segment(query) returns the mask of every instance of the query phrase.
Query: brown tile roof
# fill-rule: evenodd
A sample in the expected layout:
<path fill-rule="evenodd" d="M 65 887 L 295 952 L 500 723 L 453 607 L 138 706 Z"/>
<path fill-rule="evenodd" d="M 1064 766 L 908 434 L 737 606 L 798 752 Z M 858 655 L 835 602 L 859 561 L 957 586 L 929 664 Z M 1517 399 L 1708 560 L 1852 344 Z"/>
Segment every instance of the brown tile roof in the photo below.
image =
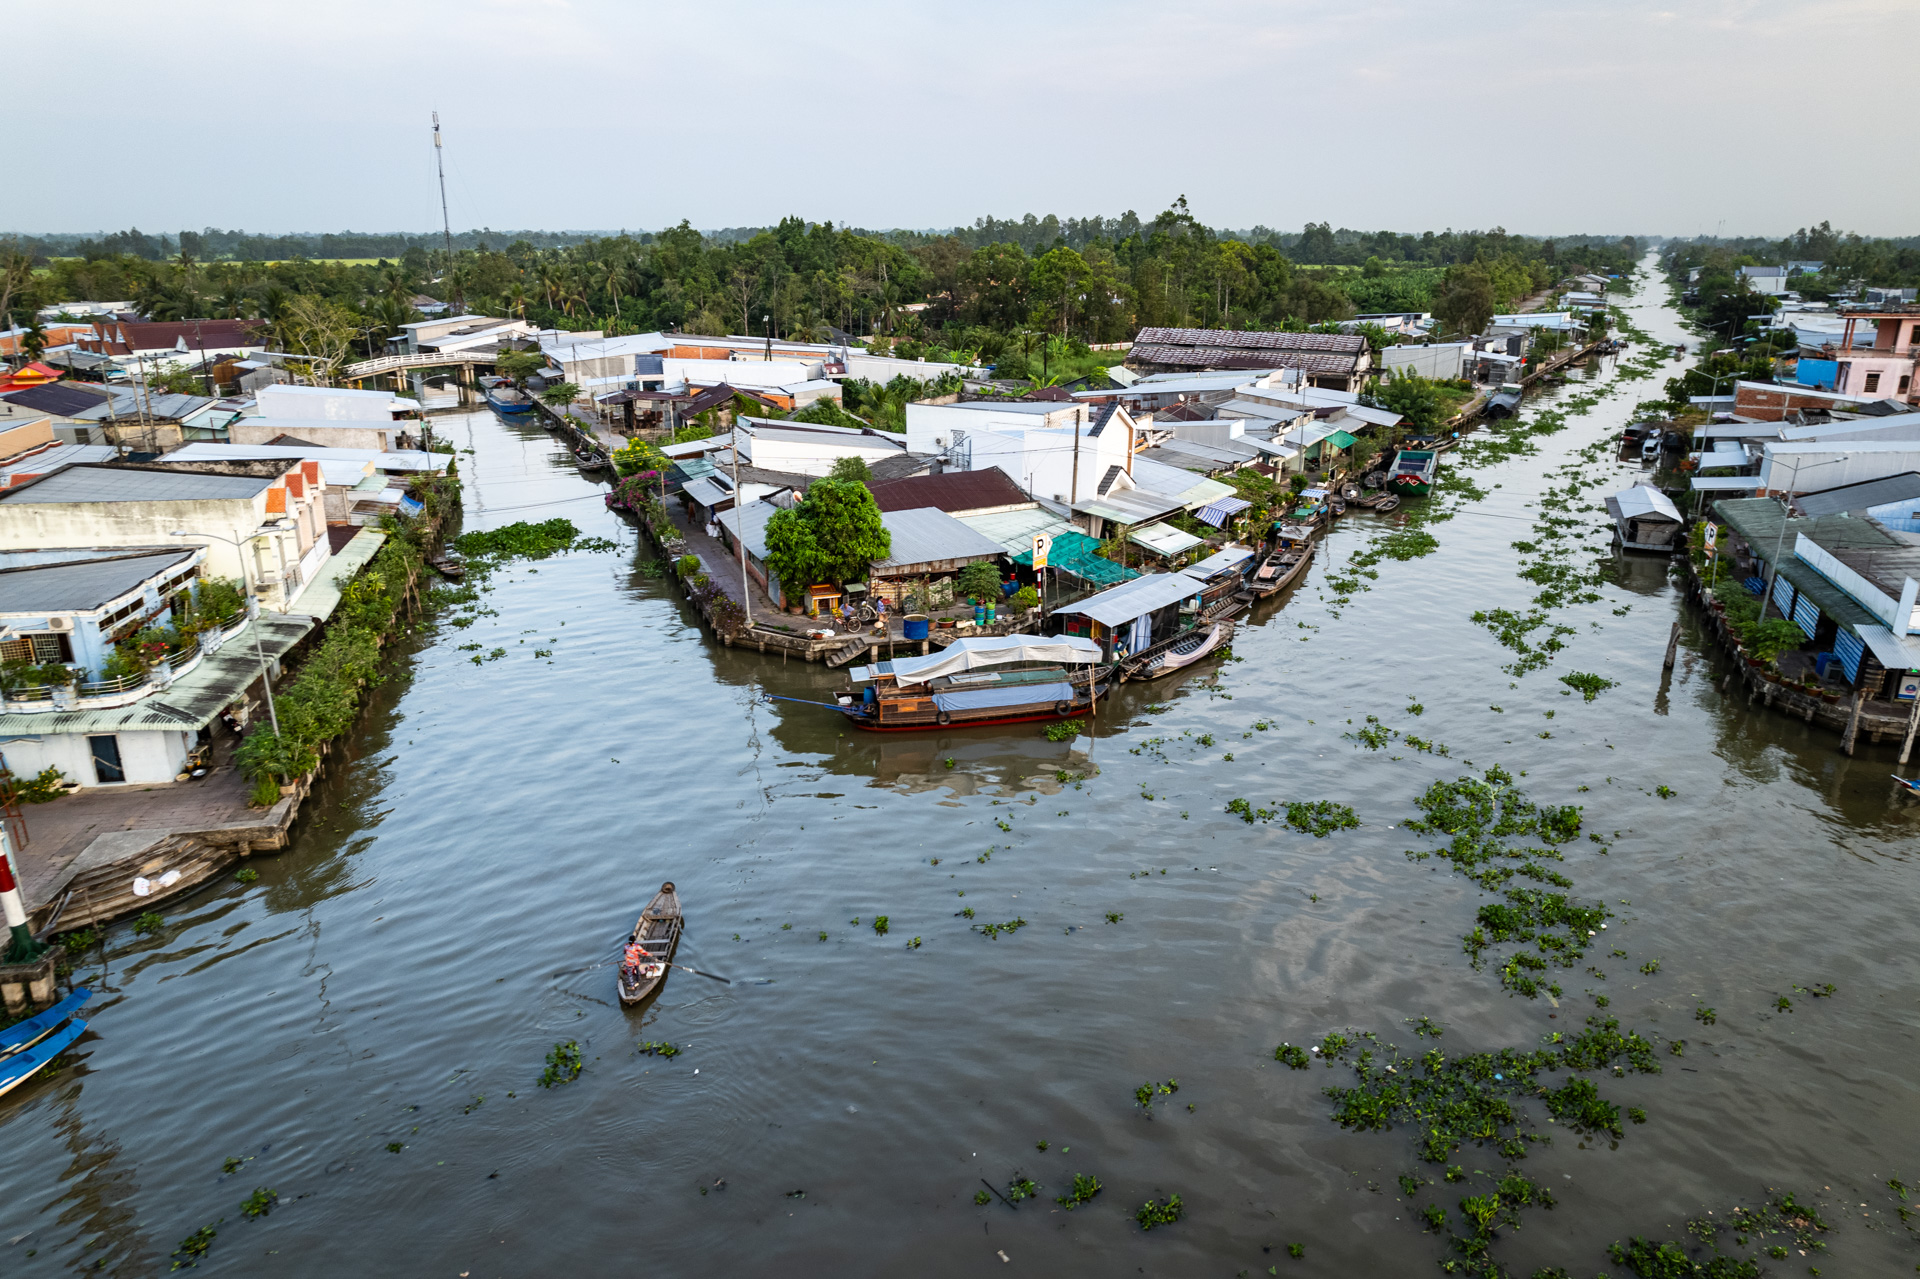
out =
<path fill-rule="evenodd" d="M 1030 505 L 1034 500 L 1000 469 L 991 467 L 981 470 L 948 472 L 938 475 L 918 476 L 873 484 L 870 489 L 881 512 L 933 507 L 950 514 Z"/>
<path fill-rule="evenodd" d="M 1173 328 L 1143 328 L 1135 338 L 1136 352 L 1139 344 L 1235 349 L 1358 353 L 1365 349 L 1365 339 L 1356 334 L 1295 333 Z"/>
<path fill-rule="evenodd" d="M 1360 356 L 1356 353 L 1334 353 L 1293 350 L 1154 345 L 1136 343 L 1129 352 L 1129 363 L 1165 365 L 1180 368 L 1204 369 L 1209 368 L 1248 369 L 1289 368 L 1311 373 L 1350 374 L 1356 370 Z"/>

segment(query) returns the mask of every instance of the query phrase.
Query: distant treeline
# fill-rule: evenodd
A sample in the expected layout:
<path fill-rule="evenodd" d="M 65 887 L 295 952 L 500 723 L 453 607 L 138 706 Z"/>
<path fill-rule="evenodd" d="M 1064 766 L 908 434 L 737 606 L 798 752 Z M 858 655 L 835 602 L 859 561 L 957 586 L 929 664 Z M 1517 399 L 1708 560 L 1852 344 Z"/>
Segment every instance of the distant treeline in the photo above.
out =
<path fill-rule="evenodd" d="M 445 250 L 443 232 L 407 233 L 299 233 L 267 235 L 208 227 L 201 231 L 149 234 L 134 228 L 110 233 L 27 235 L 0 234 L 0 242 L 12 241 L 20 250 L 38 258 L 73 257 L 94 261 L 125 255 L 151 262 L 169 259 L 184 251 L 199 261 L 268 261 L 298 259 L 378 258 L 399 259 L 410 249 Z M 559 248 L 617 232 L 601 231 L 556 232 L 533 230 L 497 231 L 487 228 L 455 233 L 452 238 L 455 250 L 484 250 L 522 241 L 538 248 Z"/>

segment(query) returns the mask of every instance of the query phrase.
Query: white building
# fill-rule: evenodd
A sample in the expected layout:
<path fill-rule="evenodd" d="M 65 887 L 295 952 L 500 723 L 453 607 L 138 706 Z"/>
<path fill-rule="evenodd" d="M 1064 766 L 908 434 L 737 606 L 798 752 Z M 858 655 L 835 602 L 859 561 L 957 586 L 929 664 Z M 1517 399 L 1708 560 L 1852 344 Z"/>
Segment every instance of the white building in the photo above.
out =
<path fill-rule="evenodd" d="M 389 422 L 418 411 L 418 402 L 397 397 L 389 392 L 278 384 L 261 387 L 256 395 L 257 415 L 266 418 L 352 422 Z"/>

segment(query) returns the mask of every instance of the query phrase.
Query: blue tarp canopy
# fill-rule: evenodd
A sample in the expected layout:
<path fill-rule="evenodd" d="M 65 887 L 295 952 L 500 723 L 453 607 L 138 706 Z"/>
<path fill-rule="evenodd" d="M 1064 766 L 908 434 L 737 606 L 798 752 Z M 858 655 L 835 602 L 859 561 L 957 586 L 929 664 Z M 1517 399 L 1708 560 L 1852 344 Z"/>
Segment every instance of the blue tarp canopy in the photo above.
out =
<path fill-rule="evenodd" d="M 1075 696 L 1073 686 L 1065 681 L 1041 684 L 1021 684 L 935 693 L 933 699 L 938 709 L 949 712 L 1035 704 L 1049 704 L 1064 701 L 1071 702 Z"/>

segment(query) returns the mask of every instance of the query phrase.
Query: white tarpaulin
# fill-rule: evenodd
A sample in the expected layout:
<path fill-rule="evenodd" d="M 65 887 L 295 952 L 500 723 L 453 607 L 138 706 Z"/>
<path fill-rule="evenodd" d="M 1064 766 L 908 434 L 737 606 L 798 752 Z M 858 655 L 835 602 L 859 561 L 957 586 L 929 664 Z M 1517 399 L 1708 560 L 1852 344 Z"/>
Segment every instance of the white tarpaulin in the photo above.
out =
<path fill-rule="evenodd" d="M 1002 637 L 977 637 L 958 640 L 942 651 L 922 658 L 896 660 L 890 663 L 896 682 L 903 685 L 925 682 L 939 676 L 956 674 L 983 667 L 1027 661 L 1085 664 L 1099 661 L 1103 657 L 1101 646 L 1088 638 L 1068 636 L 1049 637 L 1016 634 Z"/>

